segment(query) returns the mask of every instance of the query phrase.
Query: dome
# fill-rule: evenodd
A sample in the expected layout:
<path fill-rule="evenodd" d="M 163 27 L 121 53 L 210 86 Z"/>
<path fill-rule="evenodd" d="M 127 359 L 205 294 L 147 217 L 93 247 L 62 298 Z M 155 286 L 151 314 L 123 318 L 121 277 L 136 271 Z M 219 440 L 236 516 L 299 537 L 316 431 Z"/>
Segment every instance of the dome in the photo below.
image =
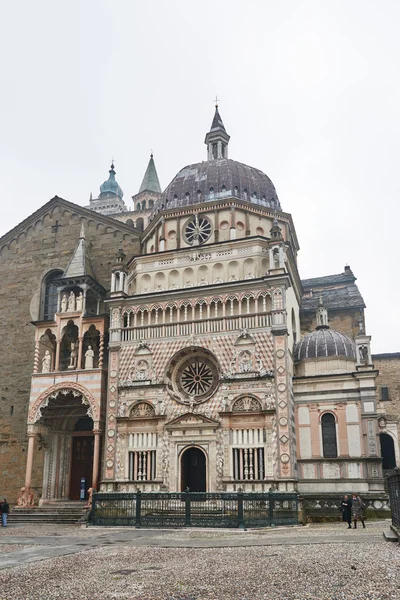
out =
<path fill-rule="evenodd" d="M 260 170 L 228 158 L 220 158 L 189 165 L 180 170 L 162 194 L 160 203 L 163 208 L 171 208 L 181 206 L 192 205 L 224 198 L 233 197 L 267 207 L 280 209 L 280 203 L 274 186 L 268 176 Z"/>
<path fill-rule="evenodd" d="M 115 179 L 115 175 L 114 164 L 112 164 L 109 173 L 109 177 L 100 187 L 100 193 L 99 198 L 102 198 L 110 196 L 117 196 L 122 199 L 123 195 L 123 191 Z"/>
<path fill-rule="evenodd" d="M 309 360 L 317 358 L 338 357 L 345 357 L 356 360 L 356 349 L 354 341 L 347 336 L 334 330 L 325 327 L 317 330 L 303 337 L 296 345 L 294 349 L 294 357 L 296 361 Z"/>

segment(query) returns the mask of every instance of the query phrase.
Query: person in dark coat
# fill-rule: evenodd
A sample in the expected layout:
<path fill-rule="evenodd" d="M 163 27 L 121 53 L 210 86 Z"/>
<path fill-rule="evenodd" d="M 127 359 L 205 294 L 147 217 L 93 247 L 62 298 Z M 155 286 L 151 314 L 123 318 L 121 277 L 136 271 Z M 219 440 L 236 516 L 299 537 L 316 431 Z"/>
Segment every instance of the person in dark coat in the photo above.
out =
<path fill-rule="evenodd" d="M 352 499 L 352 505 L 354 524 L 354 529 L 358 528 L 357 527 L 357 522 L 359 519 L 362 523 L 364 529 L 365 527 L 365 518 L 364 513 L 365 509 L 365 505 L 362 499 L 358 495 L 354 493 Z"/>
<path fill-rule="evenodd" d="M 351 529 L 351 524 L 352 506 L 352 502 L 348 495 L 345 495 L 341 503 L 342 517 L 342 521 L 347 522 L 348 524 L 348 529 Z"/>
<path fill-rule="evenodd" d="M 7 502 L 6 498 L 5 497 L 3 501 L 0 505 L 1 518 L 2 522 L 2 527 L 7 527 L 7 517 L 9 513 L 9 505 Z"/>

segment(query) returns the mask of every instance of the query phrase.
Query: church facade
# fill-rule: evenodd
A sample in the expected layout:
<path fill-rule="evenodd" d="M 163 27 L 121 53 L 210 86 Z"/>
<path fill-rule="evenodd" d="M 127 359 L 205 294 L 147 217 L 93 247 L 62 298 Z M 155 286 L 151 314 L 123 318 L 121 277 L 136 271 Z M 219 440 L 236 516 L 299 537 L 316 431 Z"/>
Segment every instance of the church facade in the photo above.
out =
<path fill-rule="evenodd" d="M 380 437 L 383 423 L 376 382 L 378 372 L 371 359 L 370 338 L 365 331 L 364 304 L 349 266 L 341 274 L 301 281 L 297 265 L 299 245 L 291 215 L 283 211 L 275 187 L 264 172 L 228 158 L 229 139 L 217 106 L 211 128 L 206 136 L 207 160 L 184 167 L 162 193 L 152 155 L 139 192 L 133 198 L 133 210 L 127 211 L 113 165 L 97 199 L 83 209 L 55 197 L 44 210 L 37 238 L 53 245 L 51 266 L 37 243 L 40 267 L 34 271 L 29 309 L 33 323 L 30 335 L 29 398 L 27 402 L 27 440 L 23 457 L 18 457 L 20 504 L 79 498 L 83 487 L 111 491 L 239 491 L 298 491 L 304 493 L 384 492 Z M 11 271 L 15 261 L 10 232 L 4 253 Z M 15 229 L 14 238 L 26 233 L 35 218 Z M 65 227 L 74 244 L 56 236 Z M 14 456 L 10 441 L 7 452 Z"/>

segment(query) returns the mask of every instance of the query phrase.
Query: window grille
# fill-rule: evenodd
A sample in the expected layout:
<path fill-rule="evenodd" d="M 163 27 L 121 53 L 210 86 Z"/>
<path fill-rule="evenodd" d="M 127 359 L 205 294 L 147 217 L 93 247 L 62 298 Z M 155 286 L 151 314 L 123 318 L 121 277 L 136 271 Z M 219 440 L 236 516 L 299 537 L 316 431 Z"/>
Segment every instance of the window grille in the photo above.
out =
<path fill-rule="evenodd" d="M 333 414 L 327 413 L 322 416 L 321 421 L 322 432 L 323 450 L 323 454 L 324 458 L 337 458 L 337 450 L 336 427 L 335 418 Z"/>
<path fill-rule="evenodd" d="M 388 401 L 389 399 L 389 388 L 387 387 L 381 387 L 380 391 L 381 393 L 381 400 L 384 401 Z"/>
<path fill-rule="evenodd" d="M 263 480 L 265 476 L 264 448 L 233 448 L 233 478 L 236 480 Z"/>
<path fill-rule="evenodd" d="M 129 479 L 135 481 L 153 481 L 156 477 L 156 450 L 146 450 L 142 451 L 129 451 Z"/>

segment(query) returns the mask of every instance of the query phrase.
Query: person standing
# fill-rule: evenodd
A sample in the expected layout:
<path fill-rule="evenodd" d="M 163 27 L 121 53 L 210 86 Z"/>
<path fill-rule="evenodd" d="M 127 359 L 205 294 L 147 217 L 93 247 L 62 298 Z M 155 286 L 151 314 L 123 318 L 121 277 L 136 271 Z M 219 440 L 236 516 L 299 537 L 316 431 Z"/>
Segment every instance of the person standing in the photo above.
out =
<path fill-rule="evenodd" d="M 364 514 L 365 506 L 364 502 L 362 500 L 358 495 L 354 493 L 352 499 L 353 518 L 354 522 L 354 529 L 358 528 L 357 527 L 357 522 L 359 519 L 362 523 L 364 529 L 365 527 Z"/>
<path fill-rule="evenodd" d="M 352 506 L 352 502 L 348 495 L 345 495 L 341 503 L 342 517 L 342 521 L 348 523 L 348 529 L 351 529 L 351 520 Z"/>
<path fill-rule="evenodd" d="M 9 513 L 9 505 L 7 502 L 6 498 L 5 497 L 3 501 L 1 504 L 1 511 L 2 527 L 7 527 L 7 517 Z"/>

